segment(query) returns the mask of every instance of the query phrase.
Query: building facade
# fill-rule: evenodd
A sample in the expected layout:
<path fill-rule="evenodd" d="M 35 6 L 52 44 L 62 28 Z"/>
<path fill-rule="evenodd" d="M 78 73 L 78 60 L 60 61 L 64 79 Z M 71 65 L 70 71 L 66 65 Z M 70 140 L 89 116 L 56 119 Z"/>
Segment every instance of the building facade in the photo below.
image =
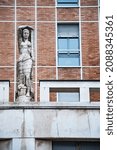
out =
<path fill-rule="evenodd" d="M 99 82 L 100 77 L 99 42 L 99 0 L 22 0 L 1 0 L 0 3 L 0 98 L 0 120 L 2 120 L 0 123 L 0 149 L 17 150 L 61 150 L 65 149 L 70 150 L 92 150 L 94 149 L 99 150 L 100 127 L 99 114 L 100 107 L 99 103 L 100 99 Z M 16 100 L 17 80 L 17 61 L 19 57 L 18 40 L 18 36 L 17 32 L 19 26 L 31 26 L 34 30 L 33 38 L 34 42 L 34 57 L 33 78 L 34 100 L 29 102 L 20 102 Z"/>

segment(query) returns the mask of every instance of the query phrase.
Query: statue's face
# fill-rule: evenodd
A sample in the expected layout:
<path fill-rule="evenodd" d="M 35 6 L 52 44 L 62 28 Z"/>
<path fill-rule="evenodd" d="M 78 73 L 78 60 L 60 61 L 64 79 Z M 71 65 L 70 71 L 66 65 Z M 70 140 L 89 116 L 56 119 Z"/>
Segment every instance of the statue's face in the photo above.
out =
<path fill-rule="evenodd" d="M 24 29 L 23 31 L 23 35 L 24 39 L 28 39 L 29 35 L 29 30 L 28 29 Z"/>

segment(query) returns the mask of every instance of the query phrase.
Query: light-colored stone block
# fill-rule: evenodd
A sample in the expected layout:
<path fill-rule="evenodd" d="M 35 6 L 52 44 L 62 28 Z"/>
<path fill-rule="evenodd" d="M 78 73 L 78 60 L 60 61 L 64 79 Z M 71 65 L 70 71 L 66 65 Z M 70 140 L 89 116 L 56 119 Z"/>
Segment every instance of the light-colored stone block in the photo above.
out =
<path fill-rule="evenodd" d="M 52 150 L 52 142 L 48 140 L 49 141 L 45 140 L 36 140 L 36 150 Z"/>
<path fill-rule="evenodd" d="M 52 108 L 54 109 L 31 109 L 9 110 L 0 110 L 0 120 L 2 120 L 0 123 L 0 138 L 27 138 L 55 138 L 99 138 L 100 136 L 100 122 L 99 117 L 100 119 L 99 109 L 94 110 L 94 109 L 66 109 L 58 109 Z"/>
<path fill-rule="evenodd" d="M 22 129 L 24 124 L 24 119 L 23 110 L 12 110 L 8 109 L 10 110 L 0 110 L 0 121 L 1 119 L 0 124 L 0 138 L 5 138 L 18 137 L 22 137 L 23 133 L 24 134 Z"/>
<path fill-rule="evenodd" d="M 12 150 L 35 150 L 35 139 L 33 138 L 28 138 L 30 139 L 26 138 L 20 138 L 22 139 L 17 138 L 19 139 L 13 139 L 12 144 Z"/>

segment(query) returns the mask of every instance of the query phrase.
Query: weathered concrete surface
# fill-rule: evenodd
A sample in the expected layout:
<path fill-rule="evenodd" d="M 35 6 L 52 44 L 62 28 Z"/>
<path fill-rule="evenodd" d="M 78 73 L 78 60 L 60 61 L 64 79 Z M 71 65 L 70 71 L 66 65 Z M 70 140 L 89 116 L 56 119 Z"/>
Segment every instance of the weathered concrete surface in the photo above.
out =
<path fill-rule="evenodd" d="M 0 110 L 0 138 L 18 137 L 22 137 L 22 131 L 24 119 L 24 114 L 23 110 L 12 110 L 8 109 L 10 110 Z"/>
<path fill-rule="evenodd" d="M 16 109 L 0 110 L 0 120 L 0 138 L 34 138 L 83 138 L 99 138 L 100 136 L 100 120 L 99 109 L 88 109 L 59 109 L 54 109 Z"/>
<path fill-rule="evenodd" d="M 22 138 L 15 138 L 17 139 L 13 139 L 12 142 L 12 150 L 35 150 L 35 139 L 33 138 L 26 138 L 28 139 Z"/>
<path fill-rule="evenodd" d="M 36 150 L 52 150 L 52 141 L 51 141 L 47 140 L 49 141 L 45 140 L 36 140 Z"/>

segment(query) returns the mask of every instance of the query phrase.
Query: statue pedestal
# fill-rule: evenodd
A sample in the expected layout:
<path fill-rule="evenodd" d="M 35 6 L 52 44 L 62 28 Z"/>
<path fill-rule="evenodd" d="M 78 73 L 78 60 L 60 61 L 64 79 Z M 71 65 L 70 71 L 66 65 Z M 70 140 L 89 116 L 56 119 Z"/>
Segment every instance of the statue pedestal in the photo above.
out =
<path fill-rule="evenodd" d="M 23 103 L 27 102 L 30 102 L 31 98 L 30 96 L 28 97 L 24 95 L 23 96 L 19 96 L 17 99 L 17 101 L 22 103 L 25 102 Z"/>

